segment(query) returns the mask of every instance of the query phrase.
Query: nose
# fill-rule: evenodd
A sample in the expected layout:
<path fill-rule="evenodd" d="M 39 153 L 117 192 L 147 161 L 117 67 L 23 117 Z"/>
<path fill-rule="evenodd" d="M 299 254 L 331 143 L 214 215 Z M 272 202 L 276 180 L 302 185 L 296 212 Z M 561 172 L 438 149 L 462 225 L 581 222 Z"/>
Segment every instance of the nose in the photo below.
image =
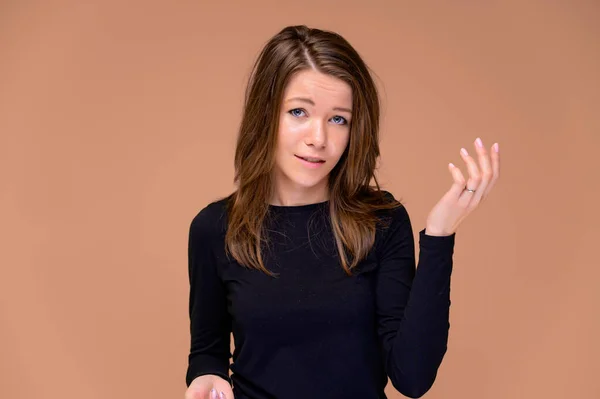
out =
<path fill-rule="evenodd" d="M 327 136 L 326 123 L 320 120 L 314 119 L 309 128 L 305 137 L 305 144 L 311 146 L 311 145 L 317 148 L 325 148 L 327 141 Z"/>

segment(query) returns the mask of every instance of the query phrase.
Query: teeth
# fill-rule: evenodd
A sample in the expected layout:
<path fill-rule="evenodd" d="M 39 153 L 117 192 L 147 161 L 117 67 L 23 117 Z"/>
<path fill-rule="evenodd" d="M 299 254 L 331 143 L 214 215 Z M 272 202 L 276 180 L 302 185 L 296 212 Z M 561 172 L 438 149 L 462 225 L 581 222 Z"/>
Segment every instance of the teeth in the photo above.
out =
<path fill-rule="evenodd" d="M 320 162 L 320 160 L 315 158 L 302 158 L 310 162 L 315 162 L 313 163 Z"/>

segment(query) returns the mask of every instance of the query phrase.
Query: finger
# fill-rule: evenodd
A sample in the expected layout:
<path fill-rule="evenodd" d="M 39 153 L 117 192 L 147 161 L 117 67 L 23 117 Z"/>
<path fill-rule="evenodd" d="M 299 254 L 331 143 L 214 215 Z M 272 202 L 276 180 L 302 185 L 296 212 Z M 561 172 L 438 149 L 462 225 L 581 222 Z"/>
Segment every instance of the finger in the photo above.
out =
<path fill-rule="evenodd" d="M 218 396 L 217 390 L 214 388 L 212 388 L 210 392 L 210 399 L 219 399 Z"/>
<path fill-rule="evenodd" d="M 481 174 L 478 166 L 476 162 L 472 156 L 468 152 L 465 148 L 461 148 L 460 154 L 466 164 L 469 175 L 467 182 L 467 187 L 471 189 L 477 189 L 480 184 L 481 180 Z"/>
<path fill-rule="evenodd" d="M 220 394 L 219 399 L 232 399 L 234 398 L 233 393 L 230 389 L 226 389 L 226 390 L 220 392 Z"/>
<path fill-rule="evenodd" d="M 485 191 L 484 197 L 487 196 L 496 183 L 499 177 L 500 173 L 500 165 L 499 144 L 495 143 L 492 147 L 491 155 L 491 160 L 493 175 Z"/>
<path fill-rule="evenodd" d="M 478 157 L 480 166 L 479 169 L 481 177 L 481 181 L 475 193 L 473 193 L 473 198 L 470 204 L 471 206 L 475 206 L 481 202 L 484 197 L 487 190 L 486 190 L 493 176 L 493 171 L 489 154 L 480 138 L 477 138 L 474 143 L 475 147 Z"/>
<path fill-rule="evenodd" d="M 454 174 L 455 178 L 455 184 L 452 188 L 453 194 L 452 194 L 457 204 L 460 208 L 467 209 L 471 200 L 468 195 L 464 195 L 465 191 L 465 180 L 463 175 L 459 168 L 450 163 L 453 174 Z M 465 214 L 460 218 L 463 218 L 467 215 Z"/>
<path fill-rule="evenodd" d="M 481 180 L 481 175 L 478 167 L 475 161 L 465 148 L 461 148 L 460 154 L 467 166 L 469 177 L 467 180 L 466 184 L 463 188 L 464 190 L 459 198 L 459 203 L 463 206 L 468 206 L 473 199 L 474 195 L 480 184 Z M 476 191 L 474 192 L 466 191 L 467 188 Z"/>
<path fill-rule="evenodd" d="M 452 175 L 453 179 L 453 184 L 449 190 L 452 196 L 457 200 L 463 192 L 465 185 L 465 179 L 460 169 L 452 163 L 448 163 L 449 170 Z"/>

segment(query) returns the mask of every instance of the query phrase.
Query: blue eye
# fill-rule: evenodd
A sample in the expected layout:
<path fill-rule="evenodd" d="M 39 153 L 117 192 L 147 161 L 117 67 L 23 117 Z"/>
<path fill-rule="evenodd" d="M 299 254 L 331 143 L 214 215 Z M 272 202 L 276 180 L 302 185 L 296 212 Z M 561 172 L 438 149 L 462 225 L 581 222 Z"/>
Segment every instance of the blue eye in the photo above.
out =
<path fill-rule="evenodd" d="M 293 109 L 289 111 L 290 114 L 296 117 L 299 117 L 303 115 L 299 115 L 297 112 L 303 113 L 304 111 L 302 109 L 296 108 L 297 109 Z"/>
<path fill-rule="evenodd" d="M 340 116 L 336 116 L 331 119 L 337 124 L 343 125 L 347 124 L 347 120 L 344 118 Z"/>
<path fill-rule="evenodd" d="M 300 108 L 296 108 L 289 111 L 287 112 L 289 113 L 293 116 L 297 118 L 299 118 L 303 116 L 306 116 L 305 110 L 304 110 Z M 348 123 L 349 122 L 345 118 L 338 115 L 337 115 L 332 118 L 332 120 L 335 124 L 342 125 L 347 125 Z"/>

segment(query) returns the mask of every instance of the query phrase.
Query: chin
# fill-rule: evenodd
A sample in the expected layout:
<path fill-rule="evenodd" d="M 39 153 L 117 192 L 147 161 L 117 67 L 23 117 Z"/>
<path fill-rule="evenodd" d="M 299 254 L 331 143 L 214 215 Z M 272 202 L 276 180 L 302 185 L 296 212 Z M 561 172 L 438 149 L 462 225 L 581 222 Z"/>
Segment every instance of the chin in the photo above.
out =
<path fill-rule="evenodd" d="M 310 178 L 303 178 L 299 176 L 297 177 L 289 177 L 289 180 L 295 185 L 307 188 L 311 188 L 316 186 L 320 184 L 325 178 L 326 177 Z"/>

